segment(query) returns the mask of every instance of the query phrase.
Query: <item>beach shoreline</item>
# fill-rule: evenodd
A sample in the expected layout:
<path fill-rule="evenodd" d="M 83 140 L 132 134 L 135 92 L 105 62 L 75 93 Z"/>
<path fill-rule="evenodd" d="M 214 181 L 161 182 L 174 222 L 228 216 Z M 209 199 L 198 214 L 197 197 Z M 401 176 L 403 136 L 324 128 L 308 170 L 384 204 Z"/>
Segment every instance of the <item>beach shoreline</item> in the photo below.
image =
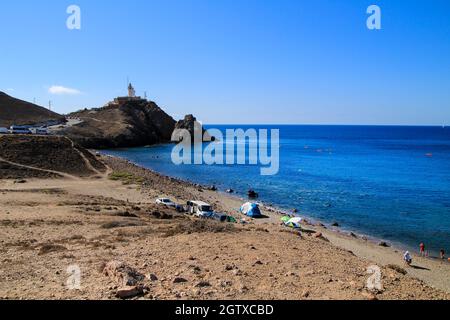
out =
<path fill-rule="evenodd" d="M 362 231 L 353 229 L 350 227 L 342 226 L 339 222 L 337 218 L 335 222 L 340 226 L 333 226 L 331 222 L 326 222 L 314 217 L 310 214 L 300 211 L 296 213 L 285 208 L 281 205 L 276 205 L 272 203 L 268 203 L 262 198 L 250 199 L 245 197 L 244 194 L 235 192 L 229 193 L 223 190 L 215 191 L 223 197 L 232 199 L 232 200 L 241 202 L 243 204 L 247 202 L 254 202 L 259 204 L 261 208 L 281 218 L 283 216 L 301 217 L 311 224 L 316 226 L 320 225 L 333 232 L 353 237 L 355 236 L 368 242 L 377 245 L 381 243 L 385 243 L 394 250 L 403 252 L 408 251 L 414 253 L 418 251 L 417 249 L 400 241 L 395 241 L 386 239 L 362 232 Z M 120 159 L 138 167 L 140 167 L 153 173 L 170 179 L 176 179 L 182 183 L 186 183 L 191 186 L 201 187 L 206 190 L 212 186 L 174 176 L 167 175 L 132 161 L 131 160 L 121 156 L 104 153 L 100 150 L 96 150 L 93 152 L 99 152 L 104 156 L 106 156 Z M 431 253 L 427 258 L 440 260 L 438 256 Z M 279 222 L 272 220 L 272 222 Z M 232 188 L 231 184 L 229 187 Z"/>
<path fill-rule="evenodd" d="M 362 235 L 351 230 L 324 224 L 318 220 L 299 213 L 295 215 L 304 218 L 307 222 L 304 227 L 321 233 L 336 246 L 342 249 L 347 250 L 360 257 L 384 265 L 397 265 L 410 269 L 408 273 L 419 279 L 424 281 L 434 287 L 450 293 L 450 277 L 445 277 L 446 274 L 450 276 L 450 264 L 447 260 L 443 261 L 435 257 L 421 257 L 414 251 L 410 251 L 415 262 L 425 265 L 424 269 L 406 267 L 403 262 L 403 252 L 409 248 L 399 246 L 399 244 L 387 243 L 387 246 L 379 246 L 385 241 L 369 235 Z M 250 201 L 236 194 L 230 194 L 223 191 L 210 191 L 207 186 L 162 174 L 152 169 L 146 168 L 127 159 L 119 156 L 106 155 L 106 157 L 118 160 L 152 173 L 167 179 L 174 180 L 189 187 L 202 188 L 202 193 L 208 193 L 211 198 L 209 199 L 210 203 L 220 204 L 218 212 L 225 211 L 225 213 L 233 213 L 239 217 L 244 217 L 238 211 L 241 204 Z M 257 224 L 265 224 L 269 223 L 282 228 L 280 218 L 287 213 L 284 210 L 272 205 L 268 205 L 256 198 L 256 202 L 263 204 L 262 205 L 263 214 L 268 215 L 270 219 L 252 220 Z M 439 277 L 439 273 L 430 278 L 427 272 L 432 269 L 429 267 L 438 269 L 442 272 L 443 278 Z M 225 208 L 225 210 L 219 210 Z"/>
<path fill-rule="evenodd" d="M 122 285 L 105 273 L 105 266 L 120 262 L 144 276 L 140 280 L 146 292 L 132 297 L 136 299 L 165 300 L 368 300 L 450 300 L 450 267 L 445 263 L 413 256 L 413 268 L 403 265 L 401 252 L 314 225 L 305 225 L 303 233 L 281 226 L 278 214 L 263 211 L 269 218 L 257 220 L 248 219 L 246 224 L 231 224 L 199 219 L 156 205 L 155 200 L 160 197 L 168 197 L 179 203 L 195 199 L 210 203 L 219 212 L 229 213 L 239 219 L 244 217 L 238 212 L 243 200 L 235 196 L 209 190 L 198 185 L 162 175 L 117 157 L 98 155 L 98 159 L 105 163 L 107 170 L 84 177 L 42 178 L 27 178 L 23 180 L 0 180 L 0 218 L 1 238 L 0 299 L 105 299 L 117 299 Z M 67 269 L 75 266 L 81 270 L 81 289 L 67 288 Z M 373 289 L 368 288 L 369 270 L 380 270 L 381 287 Z"/>
<path fill-rule="evenodd" d="M 393 127 L 392 131 L 361 127 L 357 129 L 348 126 L 324 127 L 316 126 L 311 128 L 294 124 L 282 129 L 280 159 L 283 163 L 278 174 L 270 177 L 260 176 L 259 165 L 237 165 L 229 167 L 225 165 L 176 165 L 171 161 L 173 145 L 161 144 L 148 148 L 132 148 L 120 150 L 104 150 L 107 154 L 124 157 L 139 165 L 150 168 L 167 175 L 210 186 L 214 185 L 221 190 L 234 189 L 244 200 L 248 189 L 253 189 L 258 192 L 263 203 L 288 212 L 297 209 L 306 217 L 328 225 L 338 222 L 341 230 L 358 234 L 374 241 L 388 243 L 400 250 L 418 252 L 419 243 L 424 243 L 429 255 L 439 257 L 441 248 L 447 251 L 450 246 L 448 212 L 449 195 L 448 172 L 445 162 L 449 154 L 439 150 L 437 137 L 446 141 L 441 131 L 428 128 L 422 132 L 420 128 Z M 222 125 L 217 128 L 222 131 L 236 128 L 232 125 Z M 421 143 L 419 136 L 428 140 L 426 144 Z M 433 150 L 433 158 L 426 155 Z M 255 148 L 248 144 L 249 151 Z M 411 141 L 406 137 L 415 137 Z"/>

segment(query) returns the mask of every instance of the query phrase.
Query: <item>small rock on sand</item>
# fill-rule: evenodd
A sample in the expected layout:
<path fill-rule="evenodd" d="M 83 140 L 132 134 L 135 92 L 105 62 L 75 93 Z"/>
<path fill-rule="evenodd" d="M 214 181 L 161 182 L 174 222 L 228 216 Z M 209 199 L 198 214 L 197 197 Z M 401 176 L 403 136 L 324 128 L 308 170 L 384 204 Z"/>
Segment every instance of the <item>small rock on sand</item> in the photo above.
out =
<path fill-rule="evenodd" d="M 212 285 L 207 281 L 201 281 L 195 285 L 197 286 L 195 287 L 201 287 L 199 288 L 205 287 L 209 287 Z"/>
<path fill-rule="evenodd" d="M 238 269 L 235 269 L 232 271 L 233 275 L 237 276 L 241 276 L 243 273 L 242 271 Z"/>
<path fill-rule="evenodd" d="M 234 267 L 236 266 L 228 264 L 225 266 L 225 270 L 228 271 L 230 271 L 236 268 Z"/>
<path fill-rule="evenodd" d="M 239 291 L 240 293 L 244 293 L 248 291 L 249 290 L 248 287 L 243 284 L 242 283 L 239 287 Z"/>
<path fill-rule="evenodd" d="M 116 293 L 116 297 L 123 299 L 125 299 L 135 297 L 144 293 L 144 288 L 140 286 L 125 286 L 127 287 L 119 288 Z"/>
<path fill-rule="evenodd" d="M 368 292 L 363 292 L 362 294 L 367 300 L 374 301 L 378 300 L 377 296 L 375 294 Z"/>
<path fill-rule="evenodd" d="M 158 277 L 154 274 L 149 274 L 148 276 L 147 274 L 147 279 L 154 282 L 154 281 L 158 281 Z"/>
<path fill-rule="evenodd" d="M 259 260 L 258 260 L 253 264 L 253 266 L 260 265 L 264 265 L 262 264 L 264 263 Z"/>
<path fill-rule="evenodd" d="M 145 276 L 137 271 L 131 267 L 122 262 L 116 261 L 109 261 L 104 268 L 103 273 L 113 279 L 118 283 L 126 287 L 134 286 L 138 284 L 138 282 L 145 280 Z"/>
<path fill-rule="evenodd" d="M 189 282 L 188 281 L 188 280 L 184 278 L 180 277 L 176 277 L 173 281 L 174 284 L 183 283 Z"/>

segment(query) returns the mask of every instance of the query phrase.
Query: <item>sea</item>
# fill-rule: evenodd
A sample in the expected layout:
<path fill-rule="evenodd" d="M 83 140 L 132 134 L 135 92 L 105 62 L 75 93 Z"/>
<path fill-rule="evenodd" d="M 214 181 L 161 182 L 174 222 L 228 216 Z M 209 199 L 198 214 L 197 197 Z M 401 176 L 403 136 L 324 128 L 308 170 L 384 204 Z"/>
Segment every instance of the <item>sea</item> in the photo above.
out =
<path fill-rule="evenodd" d="M 272 176 L 261 176 L 261 165 L 183 165 L 174 165 L 171 155 L 175 145 L 169 144 L 138 148 L 106 150 L 105 153 L 127 159 L 134 163 L 166 175 L 205 185 L 214 185 L 221 191 L 233 188 L 238 196 L 245 197 L 248 190 L 253 189 L 260 195 L 258 200 L 285 210 L 297 209 L 299 215 L 327 224 L 338 223 L 342 229 L 372 238 L 386 241 L 398 247 L 417 251 L 422 241 L 431 255 L 436 255 L 441 248 L 450 253 L 450 128 L 441 126 L 353 126 L 275 125 L 256 126 L 240 125 L 210 125 L 204 127 L 218 129 L 225 133 L 226 129 L 278 129 L 280 145 L 279 172 Z M 255 145 L 248 140 L 245 146 L 250 147 Z"/>

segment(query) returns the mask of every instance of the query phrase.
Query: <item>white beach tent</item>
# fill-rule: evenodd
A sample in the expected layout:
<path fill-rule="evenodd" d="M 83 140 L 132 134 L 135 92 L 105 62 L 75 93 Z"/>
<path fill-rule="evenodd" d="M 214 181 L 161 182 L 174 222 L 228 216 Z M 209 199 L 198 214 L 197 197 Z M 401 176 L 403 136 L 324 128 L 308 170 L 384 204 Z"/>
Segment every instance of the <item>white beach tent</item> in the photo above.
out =
<path fill-rule="evenodd" d="M 295 217 L 289 220 L 285 223 L 287 227 L 288 226 L 295 228 L 299 228 L 302 226 L 300 225 L 303 220 L 303 219 L 299 217 Z"/>
<path fill-rule="evenodd" d="M 243 214 L 252 218 L 258 218 L 262 217 L 262 215 L 259 207 L 258 204 L 249 202 L 248 202 L 241 206 L 240 210 Z"/>

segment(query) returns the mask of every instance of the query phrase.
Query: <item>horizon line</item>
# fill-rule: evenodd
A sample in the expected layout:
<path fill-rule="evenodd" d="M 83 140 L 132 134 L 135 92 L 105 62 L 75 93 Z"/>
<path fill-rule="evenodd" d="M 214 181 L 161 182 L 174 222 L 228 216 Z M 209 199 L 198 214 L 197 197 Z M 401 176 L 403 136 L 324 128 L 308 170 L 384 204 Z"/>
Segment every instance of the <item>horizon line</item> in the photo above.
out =
<path fill-rule="evenodd" d="M 202 122 L 203 125 L 212 126 L 214 125 L 219 126 L 230 126 L 234 125 L 249 126 L 255 125 L 260 126 L 264 125 L 271 126 L 347 126 L 364 127 L 368 127 L 370 126 L 375 127 L 441 127 L 445 128 L 450 127 L 446 125 L 430 124 L 318 124 L 320 123 L 314 124 L 290 123 L 281 124 L 279 123 L 210 123 Z"/>

